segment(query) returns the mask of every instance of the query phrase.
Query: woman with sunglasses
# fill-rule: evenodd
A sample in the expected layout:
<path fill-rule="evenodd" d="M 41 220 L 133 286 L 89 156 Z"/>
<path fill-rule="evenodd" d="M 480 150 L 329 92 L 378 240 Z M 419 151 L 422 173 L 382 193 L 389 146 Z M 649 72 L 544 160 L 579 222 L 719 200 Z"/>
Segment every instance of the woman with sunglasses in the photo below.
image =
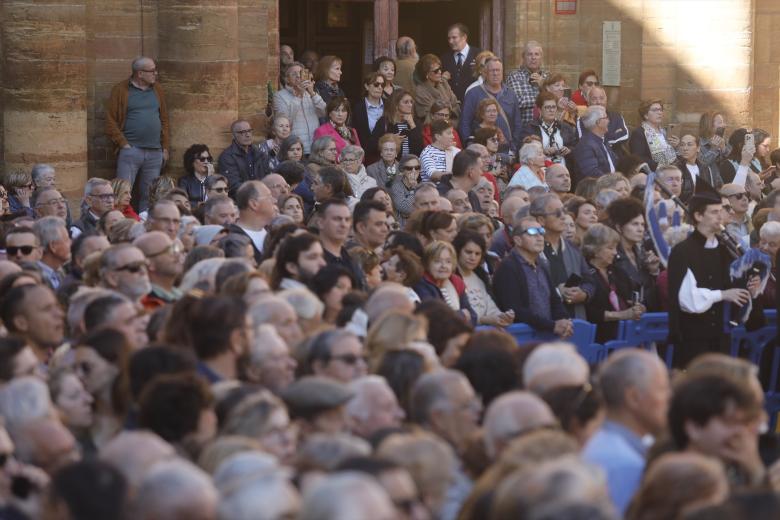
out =
<path fill-rule="evenodd" d="M 209 175 L 205 181 L 204 186 L 206 191 L 205 200 L 218 196 L 228 196 L 228 182 L 227 178 L 219 174 Z"/>
<path fill-rule="evenodd" d="M 370 72 L 364 78 L 363 85 L 365 96 L 354 104 L 352 112 L 353 116 L 352 123 L 357 133 L 360 142 L 365 151 L 365 164 L 373 164 L 378 158 L 377 150 L 379 138 L 386 133 L 384 125 L 380 123 L 384 113 L 385 102 L 383 98 L 383 89 L 388 82 L 380 72 Z"/>
<path fill-rule="evenodd" d="M 455 123 L 460 114 L 460 104 L 443 73 L 443 69 L 440 59 L 432 54 L 426 54 L 420 59 L 415 67 L 414 77 L 415 87 L 414 91 L 416 116 L 421 120 L 426 117 L 435 101 L 445 102 L 451 109 L 452 122 Z"/>
<path fill-rule="evenodd" d="M 431 125 L 434 121 L 443 120 L 450 122 L 452 117 L 452 111 L 449 103 L 444 101 L 437 101 L 432 104 L 429 112 L 426 116 L 421 129 L 422 143 L 423 146 L 417 151 L 412 147 L 412 153 L 419 155 L 425 147 L 433 143 L 433 136 L 431 130 Z M 461 138 L 455 127 L 453 125 L 454 142 L 454 146 L 459 149 L 464 149 Z"/>
<path fill-rule="evenodd" d="M 614 263 L 618 250 L 618 245 L 621 241 L 620 235 L 610 227 L 600 224 L 593 224 L 583 236 L 582 253 L 591 269 L 588 274 L 595 288 L 593 295 L 585 302 L 587 321 L 597 324 L 596 341 L 601 343 L 616 338 L 619 320 L 638 320 L 647 309 L 639 302 L 635 302 L 632 293 L 632 283 L 623 270 L 615 268 Z"/>
<path fill-rule="evenodd" d="M 584 71 L 579 75 L 578 82 L 578 89 L 572 94 L 571 101 L 577 105 L 586 107 L 588 106 L 587 97 L 591 88 L 600 85 L 599 78 L 594 70 L 589 69 Z"/>
<path fill-rule="evenodd" d="M 414 210 L 414 206 L 415 192 L 418 185 L 421 172 L 421 164 L 419 158 L 415 155 L 410 154 L 402 157 L 399 163 L 399 173 L 394 179 L 389 191 L 393 204 L 397 211 L 400 224 L 403 226 L 406 220 Z"/>
<path fill-rule="evenodd" d="M 30 173 L 20 169 L 16 170 L 12 170 L 6 174 L 4 185 L 8 188 L 8 203 L 10 213 L 18 215 L 23 214 L 32 217 L 34 216 L 30 201 L 33 189 L 33 182 Z"/>
<path fill-rule="evenodd" d="M 203 144 L 193 144 L 183 153 L 183 164 L 186 174 L 179 179 L 178 186 L 187 192 L 191 205 L 195 207 L 206 199 L 206 195 L 207 189 L 205 185 L 207 178 L 214 173 L 213 158 L 207 145 Z"/>

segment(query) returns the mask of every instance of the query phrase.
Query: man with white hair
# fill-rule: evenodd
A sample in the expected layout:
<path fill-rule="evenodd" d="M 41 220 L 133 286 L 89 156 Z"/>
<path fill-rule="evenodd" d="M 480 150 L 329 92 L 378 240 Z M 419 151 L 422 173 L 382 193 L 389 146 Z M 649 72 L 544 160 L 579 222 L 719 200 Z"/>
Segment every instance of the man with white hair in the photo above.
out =
<path fill-rule="evenodd" d="M 416 47 L 415 41 L 409 36 L 400 36 L 396 42 L 396 72 L 392 82 L 405 90 L 411 92 L 414 90 L 413 74 L 415 66 L 419 58 Z"/>
<path fill-rule="evenodd" d="M 588 106 L 600 106 L 607 110 L 607 115 L 609 118 L 609 126 L 605 137 L 609 146 L 617 155 L 621 155 L 620 151 L 621 143 L 627 142 L 629 138 L 629 132 L 623 116 L 619 112 L 609 111 L 607 106 L 608 100 L 606 92 L 601 86 L 595 85 L 588 92 L 585 96 Z M 583 130 L 580 118 L 577 122 L 578 137 L 582 136 Z"/>
<path fill-rule="evenodd" d="M 150 293 L 152 289 L 148 271 L 148 262 L 142 250 L 134 246 L 125 243 L 111 246 L 102 253 L 100 261 L 100 285 L 105 288 L 114 290 L 124 295 L 137 305 L 143 297 Z"/>
<path fill-rule="evenodd" d="M 368 440 L 377 432 L 383 429 L 400 427 L 405 415 L 404 411 L 399 405 L 395 394 L 383 377 L 375 375 L 367 375 L 352 381 L 349 385 L 355 396 L 346 404 L 346 412 L 351 419 L 351 429 L 352 433 Z"/>
<path fill-rule="evenodd" d="M 386 492 L 373 478 L 363 474 L 354 472 L 344 472 L 330 475 L 323 478 L 312 486 L 310 490 L 305 494 L 299 520 L 364 520 L 370 518 L 374 520 L 392 520 L 396 518 L 395 509 Z"/>
<path fill-rule="evenodd" d="M 579 169 L 580 178 L 587 177 L 598 177 L 607 173 L 612 173 L 616 171 L 617 156 L 607 144 L 606 135 L 609 128 L 609 119 L 605 107 L 595 105 L 589 107 L 581 118 L 584 129 L 582 136 L 573 153 L 577 165 Z"/>
<path fill-rule="evenodd" d="M 369 325 L 377 320 L 386 312 L 392 310 L 407 311 L 411 313 L 414 309 L 414 304 L 409 298 L 408 292 L 402 285 L 390 282 L 386 282 L 381 285 L 373 292 L 364 306 L 364 310 L 368 318 Z"/>
<path fill-rule="evenodd" d="M 288 347 L 293 348 L 305 337 L 298 322 L 298 318 L 294 309 L 287 301 L 275 295 L 268 294 L 264 296 L 249 309 L 249 315 L 252 321 L 253 326 L 257 328 L 263 324 L 268 324 L 272 326 L 278 334 L 286 343 Z"/>
<path fill-rule="evenodd" d="M 649 435 L 658 435 L 665 430 L 668 405 L 671 392 L 667 370 L 656 354 L 637 349 L 627 349 L 614 354 L 601 366 L 598 379 L 607 414 L 606 419 L 600 429 L 593 435 L 584 448 L 582 455 L 584 460 L 600 467 L 606 472 L 608 488 L 613 503 L 620 513 L 624 513 L 631 499 L 639 487 L 649 446 L 646 440 Z"/>
<path fill-rule="evenodd" d="M 37 263 L 41 269 L 45 282 L 55 291 L 61 286 L 64 277 L 63 266 L 71 259 L 71 241 L 64 219 L 54 216 L 46 216 L 35 222 L 33 229 L 41 247 L 41 258 Z"/>
<path fill-rule="evenodd" d="M 84 200 L 86 207 L 82 209 L 82 213 L 80 218 L 72 223 L 70 230 L 72 239 L 75 239 L 81 234 L 88 231 L 96 231 L 97 223 L 100 218 L 106 213 L 114 209 L 115 201 L 115 196 L 110 182 L 105 179 L 94 177 L 87 180 L 84 189 Z"/>
<path fill-rule="evenodd" d="M 547 404 L 540 398 L 533 393 L 522 391 L 513 391 L 504 394 L 495 399 L 487 409 L 483 422 L 485 450 L 488 456 L 493 461 L 497 460 L 503 451 L 513 439 L 538 428 L 556 426 L 557 420 Z"/>
<path fill-rule="evenodd" d="M 565 386 L 579 386 L 587 383 L 590 373 L 587 363 L 572 344 L 561 342 L 541 344 L 531 353 L 523 366 L 523 381 L 526 389 L 540 395 L 554 388 Z"/>
<path fill-rule="evenodd" d="M 191 463 L 179 458 L 160 462 L 151 467 L 139 486 L 134 500 L 133 517 L 139 520 L 217 520 L 218 494 L 209 476 Z"/>
<path fill-rule="evenodd" d="M 290 353 L 290 349 L 273 325 L 265 323 L 257 326 L 254 331 L 254 336 L 249 348 L 247 364 L 242 368 L 244 372 L 244 380 L 261 385 L 277 395 L 294 380 L 297 363 Z"/>
<path fill-rule="evenodd" d="M 139 487 L 150 468 L 161 461 L 174 458 L 176 453 L 173 447 L 157 435 L 147 430 L 123 430 L 100 449 L 99 458 L 115 466 L 125 477 L 132 493 Z"/>

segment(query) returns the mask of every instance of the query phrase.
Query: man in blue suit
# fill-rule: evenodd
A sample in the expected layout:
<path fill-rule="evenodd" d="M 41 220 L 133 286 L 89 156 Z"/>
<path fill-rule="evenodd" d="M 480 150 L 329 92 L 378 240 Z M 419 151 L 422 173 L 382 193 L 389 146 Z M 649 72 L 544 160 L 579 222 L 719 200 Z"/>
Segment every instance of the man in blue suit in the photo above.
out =
<path fill-rule="evenodd" d="M 618 158 L 605 141 L 605 137 L 609 128 L 609 119 L 605 107 L 595 105 L 589 107 L 581 119 L 582 124 L 584 128 L 582 136 L 573 153 L 579 173 L 579 178 L 588 177 L 598 177 L 604 174 L 615 172 L 615 166 Z"/>

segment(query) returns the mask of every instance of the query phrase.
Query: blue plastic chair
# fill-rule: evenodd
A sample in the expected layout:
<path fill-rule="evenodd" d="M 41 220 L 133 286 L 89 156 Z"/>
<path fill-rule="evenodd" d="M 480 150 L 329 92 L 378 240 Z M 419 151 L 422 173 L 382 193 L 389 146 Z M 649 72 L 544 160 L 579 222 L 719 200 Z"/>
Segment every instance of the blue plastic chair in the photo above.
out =
<path fill-rule="evenodd" d="M 606 358 L 606 351 L 603 346 L 595 343 L 596 325 L 580 319 L 572 320 L 573 326 L 573 335 L 565 340 L 576 345 L 579 353 L 590 363 L 596 363 L 602 361 Z M 550 341 L 559 340 L 558 336 L 550 332 L 542 331 L 537 331 L 525 324 L 513 324 L 506 328 L 507 332 L 514 337 L 516 342 L 520 344 L 526 343 L 532 341 Z"/>
<path fill-rule="evenodd" d="M 604 347 L 607 353 L 624 348 L 630 348 L 634 347 L 649 348 L 652 343 L 665 342 L 668 336 L 668 313 L 646 313 L 638 320 L 626 320 L 619 322 L 617 338 L 605 343 Z M 667 366 L 671 368 L 673 359 L 674 347 L 668 344 L 665 360 Z"/>

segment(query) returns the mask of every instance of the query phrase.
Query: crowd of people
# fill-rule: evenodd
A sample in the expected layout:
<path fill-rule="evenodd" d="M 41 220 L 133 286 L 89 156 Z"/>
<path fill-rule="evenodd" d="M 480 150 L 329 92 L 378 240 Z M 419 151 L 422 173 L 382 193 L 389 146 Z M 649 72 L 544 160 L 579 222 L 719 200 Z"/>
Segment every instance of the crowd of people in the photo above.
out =
<path fill-rule="evenodd" d="M 673 132 L 665 125 L 663 100 L 653 99 L 639 103 L 640 125 L 631 130 L 609 103 L 595 70 L 583 70 L 572 93 L 564 76 L 545 68 L 541 45 L 527 42 L 522 66 L 506 74 L 500 57 L 469 45 L 467 27 L 457 23 L 448 29 L 449 53 L 419 56 L 412 38 L 398 38 L 395 58 L 380 56 L 362 82 L 364 91 L 350 102 L 341 86 L 342 60 L 306 50 L 296 62 L 293 49 L 282 44 L 280 85 L 272 99 L 269 129 L 256 129 L 244 118 L 231 124 L 232 143 L 215 158 L 207 144 L 195 143 L 182 154 L 185 174 L 177 180 L 165 174 L 171 129 L 154 59 L 143 57 L 132 62 L 132 76 L 114 86 L 106 110 L 106 133 L 118 149 L 116 179 L 89 178 L 80 207 L 71 209 L 57 187 L 57 171 L 46 163 L 6 173 L 1 188 L 0 322 L 0 518 L 59 520 L 114 519 L 155 520 L 380 520 L 747 519 L 776 517 L 780 508 L 780 439 L 769 430 L 758 366 L 727 354 L 723 324 L 731 307 L 751 304 L 750 321 L 776 305 L 774 267 L 780 243 L 779 150 L 770 151 L 770 135 L 758 129 L 728 129 L 723 112 L 703 113 L 698 132 Z M 655 350 L 624 348 L 591 367 L 569 342 L 575 318 L 597 324 L 597 342 L 615 339 L 619 321 L 639 319 L 647 311 L 668 311 L 676 368 L 672 375 Z M 724 245 L 722 227 L 733 241 L 768 254 L 773 267 L 767 284 L 754 276 L 741 288 L 729 281 L 730 250 Z M 504 329 L 517 322 L 560 339 L 519 345 Z M 648 235 L 647 200 L 672 250 L 666 261 Z M 645 193 L 649 172 L 657 182 Z"/>

